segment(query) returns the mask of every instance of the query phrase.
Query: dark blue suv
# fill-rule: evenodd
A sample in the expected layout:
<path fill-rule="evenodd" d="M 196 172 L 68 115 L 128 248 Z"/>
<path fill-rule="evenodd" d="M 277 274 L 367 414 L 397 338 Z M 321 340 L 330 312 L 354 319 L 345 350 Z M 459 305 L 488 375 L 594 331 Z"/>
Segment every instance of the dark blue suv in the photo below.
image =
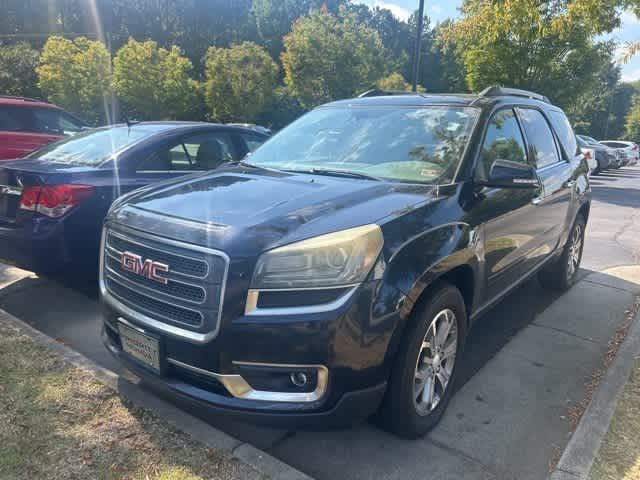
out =
<path fill-rule="evenodd" d="M 549 287 L 566 289 L 576 280 L 590 204 L 588 169 L 565 114 L 538 94 L 494 87 L 478 95 L 385 94 L 381 91 L 319 107 L 285 128 L 244 160 L 207 175 L 149 187 L 115 203 L 106 219 L 102 239 L 101 293 L 104 306 L 104 340 L 108 349 L 139 375 L 197 413 L 208 412 L 294 428 L 324 428 L 356 422 L 378 411 L 381 424 L 404 438 L 422 435 L 438 421 L 449 402 L 466 334 L 475 319 L 534 273 Z"/>

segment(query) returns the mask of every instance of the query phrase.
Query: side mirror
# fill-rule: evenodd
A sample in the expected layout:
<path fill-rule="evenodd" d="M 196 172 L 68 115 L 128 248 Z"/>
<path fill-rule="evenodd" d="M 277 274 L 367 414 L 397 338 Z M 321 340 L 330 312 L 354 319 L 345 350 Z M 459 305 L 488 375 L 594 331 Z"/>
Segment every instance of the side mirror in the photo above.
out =
<path fill-rule="evenodd" d="M 518 162 L 501 159 L 496 159 L 491 166 L 488 180 L 480 182 L 483 186 L 502 188 L 540 188 L 540 183 L 536 174 L 535 170 L 532 166 Z"/>

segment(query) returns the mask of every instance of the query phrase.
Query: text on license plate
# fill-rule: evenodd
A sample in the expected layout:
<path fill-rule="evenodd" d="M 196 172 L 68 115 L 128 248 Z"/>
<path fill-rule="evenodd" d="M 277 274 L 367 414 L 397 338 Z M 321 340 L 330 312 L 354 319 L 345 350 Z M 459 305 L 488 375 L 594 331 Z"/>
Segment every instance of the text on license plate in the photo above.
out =
<path fill-rule="evenodd" d="M 157 339 L 144 334 L 119 322 L 118 327 L 123 351 L 131 355 L 155 370 L 160 372 L 159 348 L 159 344 Z"/>

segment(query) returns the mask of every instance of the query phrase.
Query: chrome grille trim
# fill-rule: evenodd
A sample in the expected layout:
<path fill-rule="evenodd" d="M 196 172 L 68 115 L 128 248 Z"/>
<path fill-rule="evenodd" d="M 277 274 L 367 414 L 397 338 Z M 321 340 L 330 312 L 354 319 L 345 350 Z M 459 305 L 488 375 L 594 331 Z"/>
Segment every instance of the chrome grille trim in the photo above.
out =
<path fill-rule="evenodd" d="M 157 301 L 178 307 L 185 310 L 190 310 L 200 314 L 201 319 L 202 321 L 202 314 L 197 310 L 193 310 L 179 304 L 170 303 L 174 300 L 179 300 L 196 304 L 201 304 L 205 301 L 198 302 L 168 294 L 151 288 L 144 285 L 134 283 L 129 279 L 123 276 L 108 266 L 105 266 L 105 270 L 109 272 L 110 277 L 108 278 L 142 295 L 145 295 Z"/>
<path fill-rule="evenodd" d="M 113 230 L 109 230 L 109 234 L 131 243 L 138 245 L 144 248 L 151 249 L 165 254 L 183 258 L 192 261 L 202 263 L 206 265 L 206 273 L 202 276 L 191 275 L 178 272 L 173 272 L 185 277 L 200 279 L 206 279 L 210 273 L 209 264 L 201 259 L 178 254 L 165 250 L 154 248 L 132 239 Z M 173 243 L 161 237 L 156 237 L 146 234 L 136 232 L 134 235 L 147 238 L 158 243 L 165 243 L 168 245 L 176 246 L 180 248 L 197 250 L 195 246 L 185 243 L 179 242 Z M 220 256 L 228 260 L 228 259 L 224 253 L 213 250 L 206 251 L 204 250 L 199 250 L 199 251 Z M 109 247 L 110 249 L 119 253 L 123 253 L 118 250 L 110 246 Z"/>
<path fill-rule="evenodd" d="M 150 296 L 156 293 L 167 297 L 182 301 L 184 301 L 198 305 L 204 304 L 207 299 L 207 294 L 206 289 L 199 285 L 181 280 L 175 278 L 171 273 L 169 275 L 165 274 L 164 276 L 168 281 L 197 289 L 202 292 L 202 300 L 197 301 L 186 298 L 179 297 L 168 293 L 157 290 L 142 284 L 137 284 L 135 285 L 150 291 Z M 116 275 L 124 280 L 132 281 L 112 268 L 105 264 L 105 269 L 109 271 L 110 274 Z M 112 260 L 119 263 L 122 257 L 118 257 L 109 251 L 109 246 L 107 245 L 106 255 Z M 161 301 L 167 301 L 164 299 L 157 299 Z"/>
<path fill-rule="evenodd" d="M 107 224 L 102 230 L 99 283 L 101 295 L 106 304 L 133 320 L 174 337 L 197 344 L 202 344 L 210 341 L 217 336 L 220 327 L 230 260 L 227 254 L 218 250 L 191 244 L 145 233 L 120 224 L 111 225 Z M 202 331 L 205 327 L 201 327 L 199 331 L 193 331 L 199 327 L 189 324 L 187 328 L 165 323 L 159 319 L 152 317 L 137 309 L 133 309 L 126 305 L 108 290 L 105 275 L 107 271 L 105 263 L 105 256 L 108 255 L 116 261 L 120 260 L 115 253 L 116 249 L 106 249 L 107 236 L 114 233 L 125 240 L 139 244 L 143 247 L 152 250 L 157 247 L 134 241 L 147 239 L 155 244 L 162 244 L 184 250 L 203 253 L 211 257 L 217 257 L 219 263 L 224 264 L 224 270 L 216 286 L 220 291 L 217 308 L 217 312 L 211 311 L 210 319 L 206 323 L 207 327 L 212 327 L 207 331 Z M 211 273 L 208 261 L 166 250 L 164 254 L 187 258 L 198 261 L 204 261 L 207 265 L 207 278 Z M 153 297 L 147 293 L 135 292 L 141 295 L 147 295 L 157 301 L 168 303 L 165 299 Z M 167 277 L 172 281 L 185 283 L 178 279 Z M 174 305 L 184 309 L 189 310 L 185 305 Z M 172 323 L 181 323 L 174 319 L 170 319 Z M 166 295 L 161 292 L 153 291 L 159 295 Z M 108 272 L 110 280 L 112 272 Z M 180 301 L 187 301 L 180 297 Z M 129 238 L 130 234 L 135 238 Z M 154 313 L 154 317 L 159 316 Z"/>

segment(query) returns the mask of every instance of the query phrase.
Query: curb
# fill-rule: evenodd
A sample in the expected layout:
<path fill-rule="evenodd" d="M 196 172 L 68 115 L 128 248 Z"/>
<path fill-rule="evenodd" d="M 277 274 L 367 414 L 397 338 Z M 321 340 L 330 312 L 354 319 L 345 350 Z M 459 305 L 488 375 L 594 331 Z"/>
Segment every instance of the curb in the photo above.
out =
<path fill-rule="evenodd" d="M 615 358 L 606 372 L 572 436 L 569 441 L 554 471 L 549 475 L 548 480 L 587 480 L 603 439 L 607 432 L 617 405 L 618 399 L 629 377 L 634 363 L 634 359 L 640 349 L 640 312 L 635 317 L 623 342 Z"/>
<path fill-rule="evenodd" d="M 135 382 L 99 365 L 80 353 L 46 335 L 0 308 L 0 322 L 7 322 L 18 329 L 37 343 L 55 352 L 70 364 L 88 371 L 99 381 L 118 393 L 137 406 L 151 411 L 158 417 L 164 419 L 170 416 L 171 420 L 165 420 L 179 430 L 190 435 L 196 440 L 210 448 L 224 451 L 232 457 L 254 468 L 257 472 L 274 480 L 314 480 L 310 477 L 267 453 L 249 444 L 235 438 L 154 395 L 138 388 Z"/>

